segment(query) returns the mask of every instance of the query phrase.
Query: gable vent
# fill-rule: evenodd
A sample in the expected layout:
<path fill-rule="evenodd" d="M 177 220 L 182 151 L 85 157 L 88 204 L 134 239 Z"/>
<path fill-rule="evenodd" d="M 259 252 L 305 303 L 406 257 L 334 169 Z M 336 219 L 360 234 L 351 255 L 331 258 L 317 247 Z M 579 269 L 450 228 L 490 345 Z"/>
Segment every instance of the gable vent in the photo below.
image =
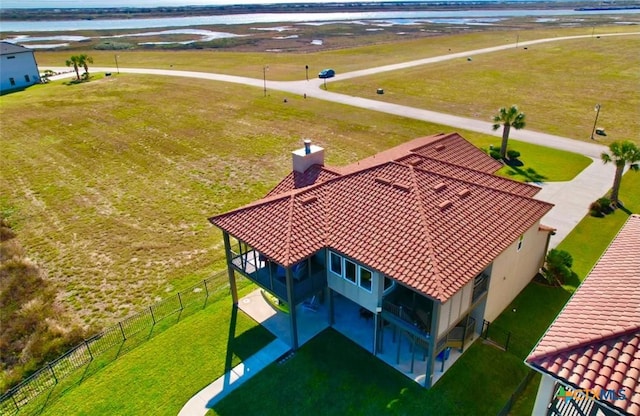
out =
<path fill-rule="evenodd" d="M 317 196 L 309 196 L 304 198 L 303 198 L 300 200 L 301 204 L 306 205 L 310 204 L 317 201 L 318 200 Z"/>
<path fill-rule="evenodd" d="M 443 144 L 437 144 L 439 145 L 435 146 L 435 150 L 437 151 L 441 151 L 445 149 L 447 147 Z"/>
<path fill-rule="evenodd" d="M 440 191 L 446 188 L 447 185 L 443 182 L 436 184 L 433 188 L 436 192 Z"/>
<path fill-rule="evenodd" d="M 438 208 L 442 211 L 452 206 L 453 205 L 452 201 L 448 200 L 446 200 L 442 202 L 438 205 Z"/>
<path fill-rule="evenodd" d="M 465 188 L 461 190 L 456 194 L 461 198 L 464 198 L 470 195 L 471 191 L 469 189 Z"/>

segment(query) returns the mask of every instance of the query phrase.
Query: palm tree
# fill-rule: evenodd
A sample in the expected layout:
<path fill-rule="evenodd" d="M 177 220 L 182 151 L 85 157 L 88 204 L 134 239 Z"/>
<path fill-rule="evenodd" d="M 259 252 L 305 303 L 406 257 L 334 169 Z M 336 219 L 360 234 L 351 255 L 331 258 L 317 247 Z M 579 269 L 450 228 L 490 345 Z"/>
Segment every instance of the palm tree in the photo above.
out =
<path fill-rule="evenodd" d="M 78 56 L 79 61 L 79 65 L 84 67 L 85 73 L 84 77 L 89 78 L 88 62 L 89 63 L 93 64 L 93 58 L 85 54 L 82 54 Z"/>
<path fill-rule="evenodd" d="M 500 108 L 498 114 L 493 117 L 493 131 L 498 130 L 502 124 L 503 128 L 502 141 L 500 151 L 500 156 L 503 160 L 506 155 L 508 140 L 511 127 L 517 130 L 525 127 L 525 114 L 519 111 L 517 105 L 513 105 L 508 109 L 504 107 Z"/>
<path fill-rule="evenodd" d="M 629 168 L 634 171 L 638 171 L 640 168 L 640 148 L 633 142 L 628 140 L 626 141 L 618 141 L 612 142 L 609 146 L 610 153 L 604 152 L 600 155 L 603 162 L 604 163 L 614 162 L 616 169 L 611 195 L 611 201 L 614 206 L 618 206 L 619 204 L 618 196 L 623 172 L 626 165 L 629 164 Z"/>
<path fill-rule="evenodd" d="M 80 64 L 79 56 L 75 55 L 70 57 L 70 59 L 66 60 L 66 66 L 70 67 L 72 65 L 76 73 L 77 79 L 78 80 L 80 80 L 79 68 Z"/>

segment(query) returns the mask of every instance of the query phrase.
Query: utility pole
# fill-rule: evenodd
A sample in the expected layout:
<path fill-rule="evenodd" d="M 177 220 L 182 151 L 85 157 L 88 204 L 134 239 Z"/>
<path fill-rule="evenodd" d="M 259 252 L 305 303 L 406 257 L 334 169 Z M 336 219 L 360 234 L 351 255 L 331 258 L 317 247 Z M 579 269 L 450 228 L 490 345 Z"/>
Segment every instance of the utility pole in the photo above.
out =
<path fill-rule="evenodd" d="M 596 111 L 596 115 L 592 131 L 591 136 L 591 140 L 595 140 L 594 134 L 595 134 L 596 127 L 600 109 L 601 109 L 601 105 L 599 103 L 595 105 L 594 111 Z"/>

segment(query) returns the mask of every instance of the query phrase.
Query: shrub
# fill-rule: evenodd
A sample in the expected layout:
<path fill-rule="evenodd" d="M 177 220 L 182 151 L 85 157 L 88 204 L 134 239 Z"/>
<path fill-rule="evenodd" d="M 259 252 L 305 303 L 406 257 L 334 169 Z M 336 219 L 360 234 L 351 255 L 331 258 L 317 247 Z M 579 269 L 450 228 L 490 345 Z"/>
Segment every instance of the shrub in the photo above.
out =
<path fill-rule="evenodd" d="M 489 153 L 490 156 L 495 159 L 498 160 L 500 159 L 500 155 L 499 151 L 495 150 L 490 150 Z"/>
<path fill-rule="evenodd" d="M 590 204 L 589 208 L 589 212 L 591 216 L 598 217 L 602 217 L 607 214 L 611 213 L 613 210 L 611 206 L 612 201 L 609 198 L 603 197 L 595 201 Z"/>
<path fill-rule="evenodd" d="M 542 273 L 546 280 L 551 284 L 563 284 L 567 279 L 571 277 L 573 273 L 571 269 L 573 260 L 571 255 L 564 250 L 552 249 L 547 254 L 545 266 Z"/>
<path fill-rule="evenodd" d="M 597 201 L 595 201 L 590 204 L 589 208 L 589 212 L 591 216 L 596 217 L 603 217 L 604 215 L 602 211 L 602 205 Z"/>
<path fill-rule="evenodd" d="M 519 158 L 521 154 L 519 151 L 515 150 L 509 150 L 508 149 L 507 154 L 508 159 L 514 160 Z"/>
<path fill-rule="evenodd" d="M 603 198 L 599 198 L 596 202 L 601 205 L 601 212 L 604 214 L 608 214 L 612 212 L 613 211 L 612 206 L 612 200 L 606 197 L 601 197 Z"/>

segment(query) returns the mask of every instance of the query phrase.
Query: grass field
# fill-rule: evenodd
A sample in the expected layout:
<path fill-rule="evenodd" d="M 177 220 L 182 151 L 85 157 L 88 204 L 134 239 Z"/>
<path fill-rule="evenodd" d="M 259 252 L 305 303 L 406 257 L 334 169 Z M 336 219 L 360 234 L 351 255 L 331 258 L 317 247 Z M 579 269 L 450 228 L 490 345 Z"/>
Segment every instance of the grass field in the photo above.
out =
<path fill-rule="evenodd" d="M 70 85 L 60 82 L 37 86 L 26 91 L 0 97 L 0 116 L 3 120 L 3 164 L 0 173 L 0 208 L 9 218 L 31 258 L 36 259 L 59 290 L 58 300 L 86 324 L 100 327 L 208 276 L 212 270 L 223 268 L 220 234 L 207 223 L 207 217 L 244 204 L 267 193 L 290 169 L 290 151 L 300 146 L 302 138 L 309 137 L 327 149 L 327 164 L 344 165 L 407 140 L 441 131 L 451 131 L 441 126 L 380 114 L 373 124 L 367 111 L 296 96 L 283 103 L 285 95 L 274 92 L 265 99 L 259 90 L 227 84 L 177 78 L 123 75 L 99 78 L 89 83 Z M 550 180 L 567 179 L 585 167 L 589 159 L 524 145 L 519 146 L 528 164 Z M 467 138 L 481 147 L 497 141 L 494 137 L 460 131 Z M 558 173 L 553 160 L 571 161 Z"/>
<path fill-rule="evenodd" d="M 195 50 L 143 50 L 139 49 L 116 51 L 91 50 L 89 46 L 85 51 L 94 58 L 94 66 L 101 66 L 115 67 L 115 55 L 118 56 L 119 67 L 152 68 L 214 72 L 257 78 L 262 79 L 264 65 L 269 65 L 268 80 L 303 80 L 306 75 L 305 66 L 309 65 L 309 77 L 316 77 L 319 71 L 327 67 L 333 67 L 339 74 L 351 71 L 459 52 L 535 39 L 569 36 L 592 35 L 594 27 L 589 27 L 565 28 L 554 27 L 532 30 L 528 29 L 516 30 L 511 26 L 504 29 L 497 27 L 487 31 L 435 36 L 419 39 L 405 40 L 401 38 L 388 39 L 384 42 L 362 46 L 355 44 L 346 36 L 340 36 L 341 42 L 347 42 L 335 49 L 308 53 L 289 53 L 263 52 L 259 50 L 248 52 L 227 51 L 223 49 Z M 41 50 L 36 52 L 36 59 L 41 70 L 51 67 L 64 66 L 67 59 L 79 51 L 49 51 Z M 598 26 L 596 33 L 625 33 L 637 31 L 635 26 L 618 26 Z M 87 35 L 97 36 L 101 33 L 87 33 Z M 593 64 L 597 66 L 597 59 Z"/>
<path fill-rule="evenodd" d="M 60 415 L 139 415 L 146 414 L 174 416 L 193 395 L 219 376 L 253 354 L 272 340 L 273 335 L 239 310 L 234 314 L 226 291 L 225 296 L 212 300 L 208 306 L 182 319 L 180 323 L 162 331 L 150 334 L 151 338 L 125 353 L 115 350 L 105 356 L 120 354 L 118 359 L 102 356 L 61 383 L 48 395 L 44 394 L 19 414 Z"/>
<path fill-rule="evenodd" d="M 490 120 L 500 107 L 516 104 L 527 114 L 527 128 L 589 142 L 595 118 L 594 107 L 596 103 L 602 104 L 597 126 L 605 128 L 608 137 L 595 136 L 601 141 L 628 139 L 640 142 L 640 73 L 632 69 L 640 66 L 640 34 L 631 36 L 592 38 L 554 42 L 476 56 L 470 62 L 462 58 L 456 60 L 347 80 L 330 84 L 331 91 L 481 119 Z M 384 87 L 384 95 L 375 94 L 378 87 Z"/>

